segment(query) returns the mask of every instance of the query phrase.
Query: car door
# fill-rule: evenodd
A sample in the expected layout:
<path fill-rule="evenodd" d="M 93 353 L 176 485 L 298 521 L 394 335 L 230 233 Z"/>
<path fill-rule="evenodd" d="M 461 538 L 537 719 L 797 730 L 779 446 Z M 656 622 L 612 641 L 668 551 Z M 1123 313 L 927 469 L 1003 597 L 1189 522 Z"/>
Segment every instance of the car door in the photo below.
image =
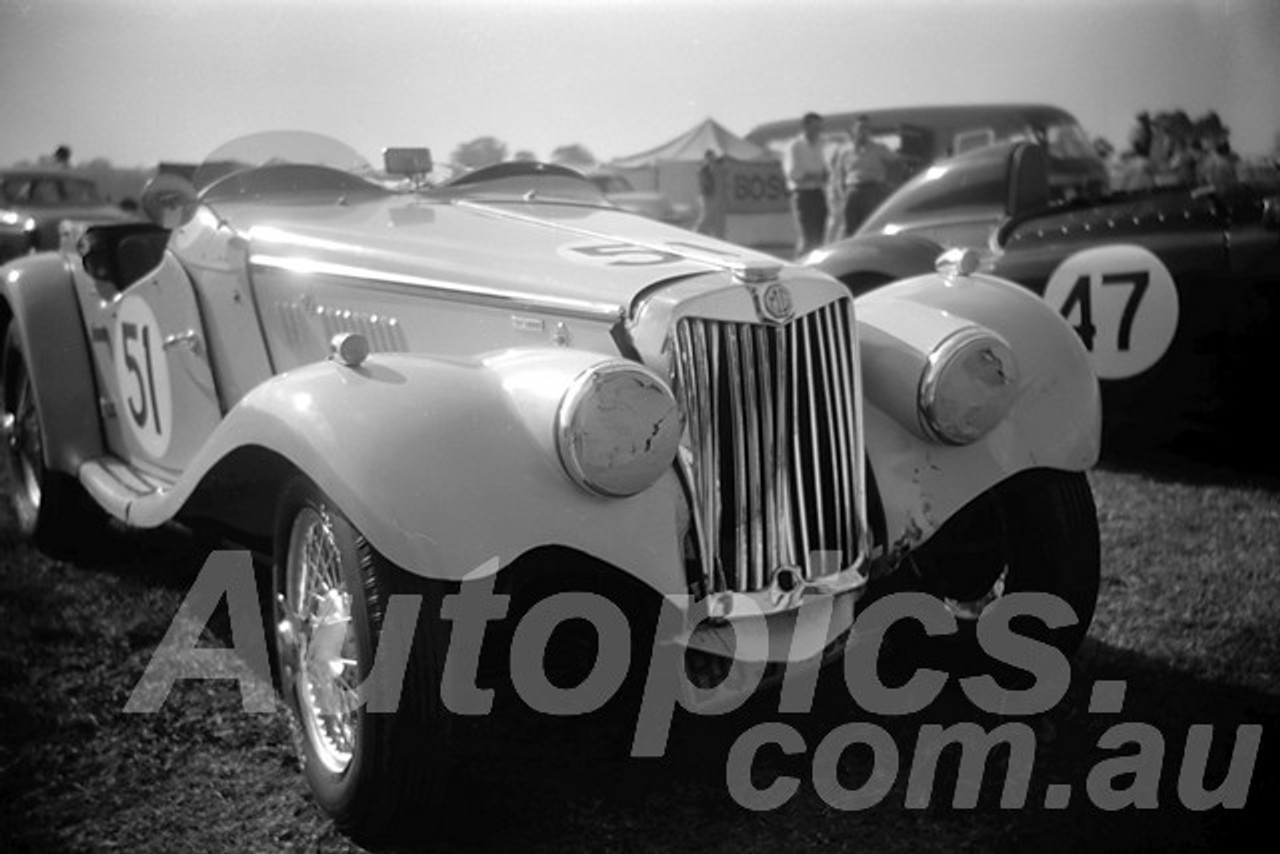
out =
<path fill-rule="evenodd" d="M 96 348 L 100 358 L 107 355 L 110 363 L 100 374 L 108 391 L 105 414 L 117 424 L 106 432 L 118 456 L 138 467 L 173 478 L 187 466 L 222 417 L 195 290 L 185 269 L 170 251 L 165 251 L 159 265 L 125 288 L 104 306 L 101 327 L 108 329 L 109 348 Z"/>

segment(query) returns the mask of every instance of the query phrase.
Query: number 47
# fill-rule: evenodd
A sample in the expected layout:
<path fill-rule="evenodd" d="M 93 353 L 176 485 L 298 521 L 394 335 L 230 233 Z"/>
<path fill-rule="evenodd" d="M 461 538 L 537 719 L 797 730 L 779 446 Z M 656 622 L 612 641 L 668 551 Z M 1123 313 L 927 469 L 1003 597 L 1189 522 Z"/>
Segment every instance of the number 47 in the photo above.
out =
<path fill-rule="evenodd" d="M 1149 274 L 1145 271 L 1101 275 L 1100 286 L 1128 285 L 1132 287 L 1121 316 L 1116 345 L 1118 351 L 1129 351 L 1130 339 L 1133 322 L 1142 299 L 1149 285 Z M 1062 306 L 1060 312 L 1069 321 L 1074 311 L 1079 308 L 1079 322 L 1074 327 L 1086 348 L 1092 352 L 1097 329 L 1093 322 L 1092 301 L 1092 290 L 1093 276 L 1085 274 L 1077 279 Z"/>

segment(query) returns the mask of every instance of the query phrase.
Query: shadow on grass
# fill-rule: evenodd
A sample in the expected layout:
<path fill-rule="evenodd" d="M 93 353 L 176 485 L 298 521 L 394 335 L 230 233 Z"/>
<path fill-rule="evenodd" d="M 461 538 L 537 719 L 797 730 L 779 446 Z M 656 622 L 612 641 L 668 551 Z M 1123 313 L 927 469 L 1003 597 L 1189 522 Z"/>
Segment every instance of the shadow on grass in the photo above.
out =
<path fill-rule="evenodd" d="M 1199 677 L 1151 655 L 1090 640 L 1079 653 L 1072 687 L 1054 709 L 1025 722 L 1034 736 L 1034 762 L 1024 804 L 1009 810 L 999 806 L 1011 759 L 1002 746 L 989 755 L 974 808 L 956 808 L 951 797 L 963 788 L 956 748 L 942 752 L 927 807 L 908 807 L 908 790 L 921 727 L 973 722 L 988 733 L 1008 720 L 976 709 L 952 681 L 938 699 L 917 715 L 889 718 L 865 714 L 851 701 L 838 665 L 822 674 L 810 714 L 778 714 L 776 690 L 727 716 L 701 718 L 678 712 L 663 759 L 631 758 L 634 712 L 620 706 L 585 718 L 552 718 L 516 706 L 459 723 L 455 764 L 444 807 L 431 830 L 438 851 L 841 851 L 1209 851 L 1237 847 L 1269 829 L 1280 788 L 1280 755 L 1275 740 L 1280 718 L 1280 696 L 1240 685 L 1250 674 L 1228 680 Z M 120 715 L 124 695 L 183 593 L 182 575 L 202 566 L 199 554 L 142 555 L 88 574 L 39 565 L 41 558 L 21 547 L 5 551 L 6 594 L 23 588 L 11 574 L 29 562 L 54 580 L 31 594 L 19 617 L 32 633 L 6 633 L 5 717 L 10 725 L 0 743 L 6 798 L 25 815 L 5 810 L 5 832 L 20 843 L 10 851 L 95 850 L 93 828 L 103 826 L 104 844 L 128 840 L 132 850 L 273 850 L 354 851 L 310 803 L 280 720 L 244 714 L 233 684 L 178 688 L 160 715 Z M 890 737 L 899 755 L 889 789 L 875 805 L 858 812 L 829 807 L 814 789 L 814 754 L 824 737 L 851 720 L 872 724 Z M 1164 741 L 1156 809 L 1103 810 L 1093 804 L 1085 782 L 1099 763 L 1135 752 L 1133 742 L 1104 750 L 1098 740 L 1122 721 L 1149 723 Z M 1243 810 L 1193 811 L 1184 805 L 1176 788 L 1189 728 L 1210 723 L 1215 731 L 1205 788 L 1213 791 L 1222 779 L 1240 724 L 1261 724 L 1264 730 Z M 752 782 L 761 789 L 782 778 L 796 778 L 796 793 L 776 809 L 754 813 L 730 796 L 725 761 L 740 735 L 766 721 L 792 726 L 805 746 L 793 756 L 767 745 L 754 757 Z M 117 645 L 75 622 L 76 585 L 100 584 L 119 619 L 129 620 L 126 600 L 141 593 L 154 606 L 156 624 L 136 639 L 133 624 L 105 632 Z M 841 756 L 838 781 L 853 790 L 869 780 L 873 764 L 868 749 L 855 746 Z M 1128 686 L 1120 714 L 1090 713 L 1091 688 L 1098 680 L 1121 680 Z M 915 669 L 908 653 L 885 654 L 885 680 L 897 685 Z M 1044 807 L 1050 784 L 1068 784 L 1072 794 L 1065 810 Z M 239 828 L 225 843 L 210 828 Z M 142 812 L 146 821 L 120 818 L 122 808 Z M 1124 791 L 1135 783 L 1123 774 L 1110 784 Z M 33 682 L 20 668 L 26 666 L 47 674 Z M 181 769 L 193 763 L 215 775 Z M 141 810 L 135 798 L 157 800 Z M 127 655 L 135 670 L 119 671 Z"/>
<path fill-rule="evenodd" d="M 917 715 L 889 718 L 866 715 L 851 702 L 838 667 L 824 672 L 810 715 L 779 715 L 774 693 L 729 716 L 700 718 L 680 713 L 663 759 L 638 759 L 627 756 L 634 721 L 623 715 L 590 721 L 553 719 L 514 709 L 476 724 L 460 739 L 455 779 L 438 833 L 446 850 L 710 850 L 1043 851 L 1209 851 L 1232 847 L 1268 830 L 1280 788 L 1280 758 L 1273 728 L 1280 723 L 1280 696 L 1189 676 L 1146 656 L 1089 642 L 1082 651 L 1071 690 L 1053 710 L 1031 719 L 1001 718 L 973 707 L 952 680 L 938 699 Z M 999 806 L 1011 756 L 1004 746 L 991 752 L 975 808 L 954 808 L 952 798 L 963 785 L 957 748 L 941 752 L 928 807 L 908 807 L 908 784 L 922 726 L 974 722 L 986 733 L 1007 721 L 1022 721 L 1035 735 L 1034 766 L 1023 807 L 1006 809 Z M 851 720 L 868 722 L 891 736 L 899 755 L 891 789 L 869 809 L 844 812 L 829 806 L 815 791 L 813 754 L 825 735 Z M 1135 742 L 1104 750 L 1098 740 L 1111 726 L 1128 721 L 1150 724 L 1163 740 L 1163 770 L 1158 779 L 1158 808 L 1108 811 L 1094 805 L 1085 781 L 1098 763 L 1137 752 Z M 1264 732 L 1244 810 L 1194 810 L 1185 807 L 1176 787 L 1190 725 L 1213 724 L 1214 734 L 1204 789 L 1212 792 L 1221 783 L 1240 724 L 1262 724 Z M 726 780 L 726 761 L 733 742 L 755 724 L 781 721 L 803 736 L 805 751 L 789 756 L 776 746 L 762 748 L 753 765 L 753 783 L 762 789 L 784 776 L 798 780 L 796 793 L 776 810 L 753 812 L 734 802 Z M 871 750 L 855 746 L 841 757 L 838 780 L 848 789 L 858 789 L 872 776 Z M 1098 680 L 1123 680 L 1128 686 L 1120 714 L 1089 713 L 1091 687 Z M 1064 810 L 1044 807 L 1048 785 L 1070 784 L 1072 795 Z M 1132 775 L 1120 775 L 1109 786 L 1122 791 L 1136 785 Z"/>
<path fill-rule="evenodd" d="M 877 851 L 1208 851 L 1240 847 L 1268 831 L 1280 791 L 1280 754 L 1275 743 L 1280 696 L 1240 685 L 1251 674 L 1209 680 L 1170 664 L 1168 659 L 1090 640 L 1079 655 L 1073 687 L 1054 709 L 1026 722 L 1035 736 L 1035 755 L 1025 803 L 1014 810 L 999 806 L 1010 763 L 1005 747 L 991 752 L 973 809 L 951 805 L 962 778 L 955 749 L 942 752 L 928 807 L 907 807 L 909 782 L 921 727 L 972 722 L 989 732 L 1006 721 L 974 708 L 954 684 L 919 714 L 894 718 L 866 715 L 849 699 L 838 667 L 824 674 L 809 715 L 778 714 L 773 692 L 728 716 L 699 718 L 679 713 L 663 759 L 629 757 L 635 717 L 620 708 L 586 718 L 553 718 L 510 707 L 488 718 L 462 720 L 448 798 L 432 829 L 439 850 L 686 851 L 872 850 Z M 309 800 L 279 719 L 270 725 L 240 712 L 234 690 L 180 689 L 157 716 L 120 716 L 123 698 L 203 564 L 209 544 L 172 531 L 124 540 L 118 553 L 104 554 L 87 574 L 58 570 L 13 539 L 6 524 L 0 532 L 6 620 L 0 671 L 6 732 L 0 744 L 6 834 L 20 830 L 22 845 L 7 850 L 98 850 L 153 833 L 160 842 L 127 846 L 134 850 L 356 850 L 337 837 Z M 873 807 L 855 812 L 832 808 L 814 791 L 814 753 L 827 735 L 849 721 L 869 722 L 891 737 L 899 758 L 888 791 Z M 1121 722 L 1145 722 L 1160 734 L 1164 753 L 1155 809 L 1104 810 L 1093 804 L 1085 782 L 1100 763 L 1135 752 L 1132 742 L 1104 750 L 1098 740 Z M 1189 726 L 1209 723 L 1216 729 L 1205 787 L 1214 790 L 1223 777 L 1240 724 L 1261 724 L 1264 730 L 1244 810 L 1195 811 L 1184 806 L 1177 785 Z M 792 756 L 766 745 L 752 765 L 755 786 L 793 777 L 799 785 L 791 798 L 774 810 L 755 812 L 738 805 L 729 792 L 725 762 L 735 741 L 756 724 L 781 721 L 800 735 L 805 748 Z M 1133 464 L 1147 476 L 1185 483 L 1242 484 L 1237 471 L 1176 456 L 1168 467 Z M 1119 714 L 1089 712 L 1091 685 L 1100 680 L 1123 680 L 1128 688 Z M 838 780 L 852 790 L 867 781 L 873 764 L 866 748 L 853 747 L 841 757 Z M 115 822 L 135 793 L 158 800 L 127 832 L 113 825 L 96 848 L 93 829 Z M 1065 809 L 1044 806 L 1053 783 L 1072 787 Z M 104 599 L 87 603 L 75 587 L 100 581 Z M 1251 637 L 1243 624 L 1240 637 L 1213 652 L 1273 641 Z M 209 764 L 218 785 L 201 788 L 210 775 L 179 770 L 190 762 Z M 163 794 L 184 787 L 194 790 L 168 804 Z M 898 655 L 889 668 L 908 673 L 912 666 Z M 1123 791 L 1137 782 L 1121 775 L 1111 785 Z M 210 828 L 240 828 L 226 842 Z M 89 620 L 109 618 L 119 623 L 95 629 Z M 50 586 L 26 580 L 42 574 L 53 577 Z M 39 790 L 38 812 L 24 796 Z M 81 829 L 71 838 L 62 831 L 69 824 Z M 215 619 L 212 635 L 227 637 Z"/>
<path fill-rule="evenodd" d="M 1228 435 L 1209 433 L 1185 434 L 1162 440 L 1133 429 L 1115 429 L 1105 432 L 1101 464 L 1112 470 L 1143 474 L 1160 481 L 1197 485 L 1250 487 L 1280 493 L 1280 439 L 1268 437 L 1267 441 L 1242 442 Z"/>

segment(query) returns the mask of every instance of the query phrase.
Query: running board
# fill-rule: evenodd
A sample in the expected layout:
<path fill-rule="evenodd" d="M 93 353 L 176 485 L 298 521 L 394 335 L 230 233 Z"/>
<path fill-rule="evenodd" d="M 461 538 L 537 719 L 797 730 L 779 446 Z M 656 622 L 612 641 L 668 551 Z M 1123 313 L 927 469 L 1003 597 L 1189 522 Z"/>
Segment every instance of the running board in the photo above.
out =
<path fill-rule="evenodd" d="M 132 524 L 130 509 L 136 501 L 150 496 L 159 497 L 172 487 L 173 483 L 151 474 L 139 471 L 115 457 L 105 456 L 86 461 L 80 466 L 78 474 L 80 482 L 95 502 L 111 515 L 127 524 Z"/>

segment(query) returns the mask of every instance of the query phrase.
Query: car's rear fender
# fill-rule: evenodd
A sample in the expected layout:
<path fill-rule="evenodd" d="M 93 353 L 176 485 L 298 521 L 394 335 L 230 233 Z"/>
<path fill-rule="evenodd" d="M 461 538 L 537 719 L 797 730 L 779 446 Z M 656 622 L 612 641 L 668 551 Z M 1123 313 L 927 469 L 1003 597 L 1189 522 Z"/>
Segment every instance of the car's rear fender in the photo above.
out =
<path fill-rule="evenodd" d="M 876 233 L 856 236 L 813 251 L 805 261 L 806 266 L 814 267 L 854 287 L 856 292 L 862 292 L 861 283 L 897 280 L 932 272 L 937 258 L 945 249 L 928 238 L 910 234 L 890 235 Z"/>
<path fill-rule="evenodd" d="M 1098 385 L 1084 350 L 1073 330 L 1036 295 L 1008 281 L 981 275 L 947 278 L 934 273 L 885 286 L 857 300 L 865 394 L 864 423 L 868 453 L 886 518 L 886 545 L 891 549 L 911 548 L 925 541 L 955 512 L 986 490 L 1018 472 L 1034 468 L 1082 471 L 1096 463 L 1100 448 L 1101 409 Z M 957 447 L 928 439 L 920 426 L 916 396 L 921 372 L 932 347 L 958 329 L 968 326 L 984 327 L 1000 336 L 1013 350 L 1019 370 L 1019 390 L 1008 417 L 977 442 Z"/>
<path fill-rule="evenodd" d="M 275 511 L 264 482 L 245 499 L 244 474 L 228 471 L 228 461 L 269 457 L 287 461 L 287 470 L 303 473 L 325 492 L 382 554 L 402 567 L 437 578 L 458 579 L 487 564 L 495 571 L 534 547 L 567 546 L 619 567 L 662 593 L 686 592 L 677 516 L 683 493 L 674 472 L 665 475 L 651 488 L 630 498 L 605 498 L 589 494 L 567 478 L 558 457 L 554 420 L 563 392 L 583 370 L 613 356 L 577 350 L 509 350 L 474 360 L 444 360 L 397 354 L 373 355 L 358 369 L 327 361 L 275 376 L 245 396 L 229 413 L 179 484 L 167 492 L 132 500 L 125 514 L 129 523 L 146 528 L 163 523 L 199 492 L 189 511 L 216 515 L 237 491 L 262 517 Z M 236 485 L 219 497 L 219 483 Z M 269 519 L 261 518 L 260 531 L 268 531 Z"/>
<path fill-rule="evenodd" d="M 44 433 L 44 462 L 48 469 L 74 475 L 81 461 L 100 455 L 103 447 L 96 386 L 72 274 L 60 254 L 40 253 L 15 260 L 0 269 L 3 303 L 0 307 L 0 325 L 6 330 L 11 322 L 18 331 L 22 342 L 24 360 L 36 399 Z"/>

